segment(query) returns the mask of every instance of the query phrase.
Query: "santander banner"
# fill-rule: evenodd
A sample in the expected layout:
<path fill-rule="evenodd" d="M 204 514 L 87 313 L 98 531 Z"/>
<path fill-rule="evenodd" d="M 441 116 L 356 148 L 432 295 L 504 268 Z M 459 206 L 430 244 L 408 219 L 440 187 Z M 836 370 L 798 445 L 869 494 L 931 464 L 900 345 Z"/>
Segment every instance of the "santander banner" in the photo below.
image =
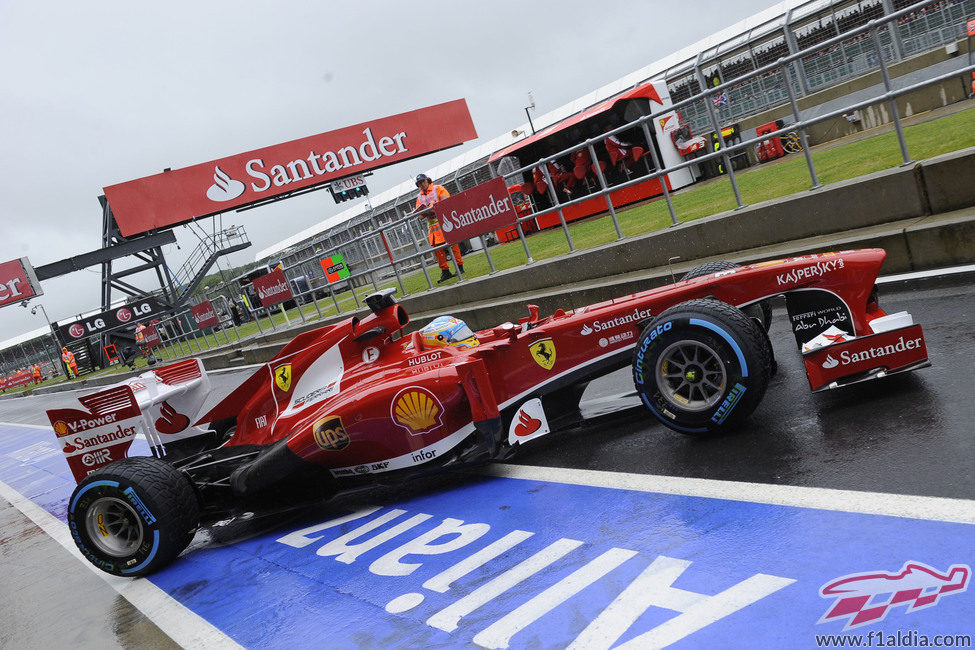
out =
<path fill-rule="evenodd" d="M 0 307 L 19 302 L 39 295 L 43 294 L 32 267 L 26 257 L 5 262 L 0 264 Z"/>
<path fill-rule="evenodd" d="M 267 307 L 292 299 L 293 295 L 282 269 L 276 268 L 275 270 L 263 276 L 259 276 L 253 280 L 253 286 L 259 297 L 263 306 Z"/>
<path fill-rule="evenodd" d="M 460 99 L 204 163 L 106 187 L 104 191 L 121 232 L 125 237 L 237 208 L 289 192 L 314 186 L 454 146 L 478 137 L 465 101 Z"/>
<path fill-rule="evenodd" d="M 47 410 L 47 414 L 58 441 L 76 481 L 80 482 L 91 472 L 111 462 L 124 458 L 131 443 L 143 429 L 141 412 L 130 385 L 121 385 L 78 399 L 88 411 L 67 408 Z"/>
<path fill-rule="evenodd" d="M 455 243 L 467 239 L 513 224 L 517 218 L 517 213 L 513 205 L 503 178 L 499 177 L 435 203 L 434 210 L 440 221 L 445 240 L 449 243 Z"/>
<path fill-rule="evenodd" d="M 205 300 L 198 304 L 190 307 L 191 314 L 198 328 L 202 329 L 218 325 L 219 319 L 214 308 L 209 300 Z"/>

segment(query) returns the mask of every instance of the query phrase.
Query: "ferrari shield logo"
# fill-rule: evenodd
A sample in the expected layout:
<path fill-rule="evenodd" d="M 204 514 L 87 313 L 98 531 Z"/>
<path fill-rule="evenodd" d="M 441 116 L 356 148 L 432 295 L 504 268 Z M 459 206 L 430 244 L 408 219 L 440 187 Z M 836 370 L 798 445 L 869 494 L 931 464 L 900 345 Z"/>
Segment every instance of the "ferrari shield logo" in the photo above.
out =
<path fill-rule="evenodd" d="M 534 342 L 529 348 L 532 357 L 538 365 L 547 370 L 552 370 L 556 361 L 556 350 L 553 342 L 551 338 L 547 338 Z"/>
<path fill-rule="evenodd" d="M 292 368 L 291 364 L 284 364 L 274 369 L 275 383 L 280 390 L 287 392 L 290 390 L 292 379 Z"/>

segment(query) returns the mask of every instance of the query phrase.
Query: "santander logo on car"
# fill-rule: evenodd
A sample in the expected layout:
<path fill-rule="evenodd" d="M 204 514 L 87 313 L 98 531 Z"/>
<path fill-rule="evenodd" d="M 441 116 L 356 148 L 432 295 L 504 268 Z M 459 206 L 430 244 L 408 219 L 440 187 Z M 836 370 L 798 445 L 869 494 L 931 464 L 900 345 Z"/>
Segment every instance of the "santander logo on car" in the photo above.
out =
<path fill-rule="evenodd" d="M 907 339 L 900 337 L 897 342 L 882 346 L 872 347 L 861 350 L 842 350 L 839 354 L 839 359 L 834 358 L 830 353 L 822 364 L 823 369 L 831 369 L 843 364 L 843 366 L 885 357 L 890 355 L 920 348 L 922 344 L 922 338 L 915 338 Z"/>

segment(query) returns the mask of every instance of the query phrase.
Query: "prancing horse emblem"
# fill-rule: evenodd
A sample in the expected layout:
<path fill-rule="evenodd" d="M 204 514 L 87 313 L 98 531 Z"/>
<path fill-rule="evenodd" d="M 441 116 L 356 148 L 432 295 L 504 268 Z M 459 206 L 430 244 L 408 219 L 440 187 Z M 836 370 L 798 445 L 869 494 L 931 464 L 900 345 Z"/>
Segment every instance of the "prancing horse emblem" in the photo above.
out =
<path fill-rule="evenodd" d="M 546 370 L 552 370 L 556 361 L 556 349 L 551 338 L 547 338 L 535 342 L 529 348 L 530 353 L 537 364 Z"/>
<path fill-rule="evenodd" d="M 278 388 L 285 392 L 290 390 L 292 378 L 292 368 L 290 363 L 279 366 L 274 369 L 275 383 Z"/>

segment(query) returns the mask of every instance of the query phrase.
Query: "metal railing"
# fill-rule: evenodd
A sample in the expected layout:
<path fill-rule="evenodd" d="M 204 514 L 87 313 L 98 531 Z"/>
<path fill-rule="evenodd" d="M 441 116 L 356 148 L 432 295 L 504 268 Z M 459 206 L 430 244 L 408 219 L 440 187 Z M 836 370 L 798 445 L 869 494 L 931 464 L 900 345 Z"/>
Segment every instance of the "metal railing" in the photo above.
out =
<path fill-rule="evenodd" d="M 567 208 L 602 196 L 616 240 L 623 238 L 619 217 L 609 194 L 658 178 L 672 225 L 679 222 L 677 211 L 663 176 L 712 161 L 723 163 L 737 207 L 744 207 L 731 158 L 763 141 L 795 131 L 800 138 L 811 189 L 821 187 L 805 133 L 812 126 L 881 102 L 888 105 L 903 165 L 911 161 L 895 99 L 975 70 L 972 64 L 908 85 L 893 89 L 887 63 L 895 57 L 890 33 L 891 25 L 900 29 L 905 49 L 910 50 L 910 23 L 899 24 L 900 19 L 926 3 L 922 2 L 868 22 L 856 28 L 761 66 L 731 81 L 710 87 L 701 82 L 702 92 L 548 156 L 501 175 L 517 182 L 538 166 L 547 181 L 550 207 L 519 217 L 514 225 L 528 265 L 534 262 L 531 245 L 525 235 L 525 224 L 544 215 L 556 215 L 569 252 L 577 249 L 564 214 Z M 246 307 L 246 315 L 256 324 L 257 332 L 244 333 L 231 317 L 232 303 L 224 296 L 216 296 L 214 308 L 227 316 L 219 329 L 200 330 L 193 325 L 188 307 L 158 323 L 164 338 L 157 354 L 167 361 L 239 343 L 254 337 L 363 308 L 359 290 L 374 291 L 395 285 L 401 296 L 408 295 L 406 277 L 421 272 L 426 291 L 435 287 L 429 271 L 433 250 L 450 250 L 451 243 L 433 247 L 420 239 L 416 213 L 404 213 L 397 208 L 397 218 L 351 240 L 310 254 L 289 267 L 315 266 L 321 258 L 341 253 L 355 265 L 344 284 L 312 288 L 294 296 L 295 306 L 286 311 L 282 305 L 266 308 Z M 609 184 L 599 165 L 593 166 L 598 186 L 589 194 L 562 201 L 545 164 L 575 151 L 587 150 L 592 161 L 599 160 L 595 147 L 607 137 L 639 127 L 649 144 L 655 119 L 676 111 L 702 110 L 711 131 L 719 134 L 726 115 L 713 101 L 718 95 L 741 89 L 748 84 L 773 98 L 755 98 L 755 102 L 786 100 L 790 106 L 792 122 L 778 131 L 732 144 L 721 139 L 721 149 L 665 168 L 653 146 L 648 147 L 649 164 L 647 173 L 633 176 L 620 183 Z M 863 74 L 878 69 L 883 90 L 866 99 L 803 120 L 798 107 L 801 73 L 809 85 L 815 87 L 821 79 Z M 827 50 L 835 45 L 852 61 L 838 66 L 808 63 L 811 52 Z M 497 272 L 485 235 L 478 237 L 490 274 Z M 455 259 L 452 268 L 463 283 L 464 279 Z M 700 59 L 694 69 L 703 82 Z M 946 8 L 955 11 L 960 4 Z"/>

